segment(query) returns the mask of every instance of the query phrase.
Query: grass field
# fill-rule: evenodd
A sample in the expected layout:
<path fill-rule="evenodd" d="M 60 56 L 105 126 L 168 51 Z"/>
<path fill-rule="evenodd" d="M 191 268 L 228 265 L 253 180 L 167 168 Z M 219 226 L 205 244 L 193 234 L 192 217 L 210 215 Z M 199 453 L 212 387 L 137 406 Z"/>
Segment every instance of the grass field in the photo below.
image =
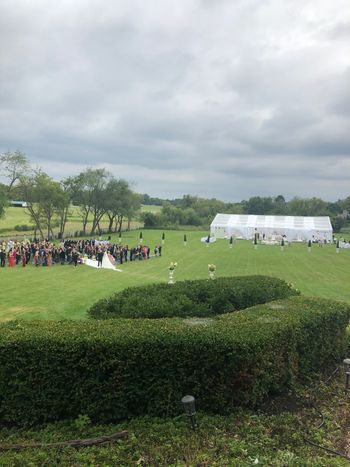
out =
<path fill-rule="evenodd" d="M 339 467 L 349 465 L 347 460 L 332 456 L 305 443 L 300 430 L 305 431 L 314 442 L 349 454 L 349 397 L 344 394 L 342 373 L 338 373 L 334 379 L 322 385 L 318 379 L 307 388 L 298 388 L 297 398 L 291 393 L 282 396 L 280 402 L 267 402 L 266 408 L 256 412 L 240 409 L 224 417 L 201 413 L 199 400 L 198 430 L 192 433 L 184 416 L 172 418 L 138 418 L 115 425 L 93 425 L 84 414 L 74 420 L 53 423 L 42 427 L 23 429 L 0 427 L 0 444 L 17 443 L 49 442 L 106 435 L 121 430 L 128 430 L 129 436 L 127 440 L 104 446 L 96 446 L 79 449 L 68 447 L 57 449 L 42 448 L 0 452 L 0 466 L 59 465 L 83 466 L 88 465 L 178 465 L 249 466 L 253 465 Z M 124 264 L 122 273 L 106 270 L 98 270 L 81 265 L 77 268 L 57 265 L 49 268 L 31 266 L 0 269 L 0 321 L 16 319 L 85 319 L 88 306 L 100 298 L 127 287 L 168 280 L 168 262 L 177 260 L 176 280 L 208 278 L 207 263 L 215 263 L 218 276 L 256 274 L 265 274 L 282 278 L 298 287 L 304 294 L 338 299 L 350 302 L 350 250 L 342 250 L 337 255 L 334 245 L 314 246 L 309 254 L 306 245 L 293 245 L 281 251 L 279 246 L 258 246 L 257 251 L 249 241 L 238 241 L 231 250 L 226 240 L 220 240 L 207 246 L 199 241 L 207 232 L 187 232 L 187 246 L 183 246 L 183 231 L 165 231 L 166 238 L 161 257 Z M 311 392 L 325 417 L 324 426 L 317 428 L 319 421 L 313 409 L 306 404 L 295 405 L 295 400 L 308 400 Z M 143 230 L 143 242 L 152 248 L 161 242 L 162 231 Z M 123 234 L 123 241 L 131 246 L 138 243 L 139 231 Z M 294 410 L 288 412 L 289 398 Z"/>
<path fill-rule="evenodd" d="M 29 237 L 33 235 L 33 230 L 25 232 L 19 232 L 15 230 L 15 226 L 20 225 L 33 225 L 25 208 L 10 207 L 6 209 L 5 216 L 0 219 L 0 238 L 14 237 L 14 235 L 21 236 L 25 235 Z M 78 207 L 71 207 L 69 213 L 68 220 L 66 226 L 66 235 L 72 232 L 82 229 L 82 219 Z M 161 206 L 141 206 L 141 212 L 158 212 L 161 210 Z M 102 228 L 107 228 L 109 223 L 107 215 L 102 218 L 100 225 Z M 135 219 L 133 222 L 133 227 L 138 227 L 141 225 L 139 219 Z M 91 229 L 92 220 L 91 215 L 87 226 L 87 230 Z M 58 233 L 58 228 L 53 228 L 54 232 Z"/>
<path fill-rule="evenodd" d="M 208 274 L 207 267 L 210 262 L 217 266 L 217 276 L 228 276 L 258 274 L 264 274 L 281 278 L 293 283 L 305 295 L 331 298 L 350 302 L 350 250 L 343 250 L 336 254 L 334 245 L 314 246 L 309 254 L 305 245 L 296 244 L 281 251 L 280 247 L 259 245 L 257 251 L 249 241 L 238 241 L 231 250 L 226 240 L 219 240 L 208 247 L 199 240 L 206 232 L 187 232 L 187 246 L 182 245 L 184 232 L 176 231 L 167 231 L 162 257 L 122 264 L 122 273 L 106 270 L 98 270 L 82 265 L 75 269 L 67 265 L 63 266 L 57 265 L 50 268 L 27 266 L 24 270 L 20 267 L 0 269 L 1 298 L 0 305 L 0 321 L 15 319 L 86 319 L 86 311 L 93 302 L 123 288 L 151 283 L 168 281 L 167 267 L 170 261 L 177 261 L 176 280 L 207 278 Z M 161 242 L 161 230 L 143 230 L 143 243 L 153 248 Z M 139 231 L 125 233 L 122 240 L 132 246 L 138 243 Z"/>
<path fill-rule="evenodd" d="M 141 212 L 148 212 L 155 213 L 160 213 L 162 209 L 162 206 L 156 205 L 142 205 L 141 208 Z"/>

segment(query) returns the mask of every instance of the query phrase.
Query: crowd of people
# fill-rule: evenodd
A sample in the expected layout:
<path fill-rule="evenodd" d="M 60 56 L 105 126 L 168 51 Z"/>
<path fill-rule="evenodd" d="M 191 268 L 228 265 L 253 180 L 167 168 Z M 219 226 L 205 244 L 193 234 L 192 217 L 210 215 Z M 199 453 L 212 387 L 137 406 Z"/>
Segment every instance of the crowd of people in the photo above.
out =
<path fill-rule="evenodd" d="M 131 248 L 127 245 L 116 244 L 109 241 L 87 240 L 74 240 L 66 239 L 57 245 L 52 242 L 47 240 L 41 241 L 37 240 L 31 241 L 16 242 L 11 240 L 0 243 L 0 267 L 4 267 L 7 265 L 11 268 L 18 265 L 23 267 L 31 263 L 35 266 L 51 266 L 55 264 L 59 264 L 63 265 L 68 264 L 76 266 L 80 263 L 84 262 L 84 258 L 94 259 L 98 262 L 98 266 L 102 266 L 102 259 L 106 252 L 114 264 L 123 264 L 124 262 L 131 261 L 148 259 L 152 256 L 161 256 L 162 252 L 162 246 L 157 244 L 152 253 L 150 247 L 141 244 Z"/>

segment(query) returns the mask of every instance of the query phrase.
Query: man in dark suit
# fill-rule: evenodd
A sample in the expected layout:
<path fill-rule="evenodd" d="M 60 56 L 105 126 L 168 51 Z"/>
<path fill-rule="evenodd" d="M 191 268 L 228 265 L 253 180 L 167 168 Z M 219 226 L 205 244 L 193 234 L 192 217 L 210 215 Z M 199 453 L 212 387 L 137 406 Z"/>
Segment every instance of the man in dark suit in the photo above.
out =
<path fill-rule="evenodd" d="M 6 257 L 6 253 L 5 249 L 1 249 L 0 252 L 0 267 L 5 267 Z"/>
<path fill-rule="evenodd" d="M 97 254 L 98 267 L 100 267 L 101 266 L 102 268 L 102 262 L 104 253 L 103 252 L 102 250 L 99 250 Z"/>

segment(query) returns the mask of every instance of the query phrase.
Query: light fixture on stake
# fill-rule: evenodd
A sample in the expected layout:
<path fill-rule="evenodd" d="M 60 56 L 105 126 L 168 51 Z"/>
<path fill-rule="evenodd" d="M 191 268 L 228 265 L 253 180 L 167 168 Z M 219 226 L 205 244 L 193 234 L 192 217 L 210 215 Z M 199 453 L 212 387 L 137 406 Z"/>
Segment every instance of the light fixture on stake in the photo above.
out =
<path fill-rule="evenodd" d="M 350 375 L 350 359 L 348 358 L 343 360 L 344 369 L 345 379 L 345 388 L 346 390 L 349 389 Z"/>
<path fill-rule="evenodd" d="M 196 413 L 195 408 L 195 399 L 194 397 L 190 395 L 186 395 L 181 399 L 182 405 L 183 403 L 184 410 L 187 416 L 189 417 L 192 429 L 195 430 L 196 428 L 196 424 L 195 417 Z"/>

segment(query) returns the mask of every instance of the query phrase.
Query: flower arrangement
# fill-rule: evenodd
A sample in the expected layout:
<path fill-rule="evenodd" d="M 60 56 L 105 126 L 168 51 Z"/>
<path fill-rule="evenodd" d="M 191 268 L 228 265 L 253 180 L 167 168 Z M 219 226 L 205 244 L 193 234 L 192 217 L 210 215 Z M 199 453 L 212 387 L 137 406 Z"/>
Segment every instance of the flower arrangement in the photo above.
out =
<path fill-rule="evenodd" d="M 209 278 L 210 279 L 212 280 L 215 279 L 216 266 L 213 264 L 208 264 Z"/>
<path fill-rule="evenodd" d="M 174 273 L 177 266 L 177 263 L 172 261 L 168 267 L 169 271 L 169 279 L 168 284 L 173 284 L 175 283 L 174 278 Z"/>
<path fill-rule="evenodd" d="M 299 293 L 300 293 L 299 289 L 296 288 L 293 283 L 288 283 L 288 286 L 290 290 L 293 290 Z"/>
<path fill-rule="evenodd" d="M 175 262 L 171 262 L 168 268 L 170 271 L 174 271 L 176 269 L 177 265 L 177 263 Z"/>

